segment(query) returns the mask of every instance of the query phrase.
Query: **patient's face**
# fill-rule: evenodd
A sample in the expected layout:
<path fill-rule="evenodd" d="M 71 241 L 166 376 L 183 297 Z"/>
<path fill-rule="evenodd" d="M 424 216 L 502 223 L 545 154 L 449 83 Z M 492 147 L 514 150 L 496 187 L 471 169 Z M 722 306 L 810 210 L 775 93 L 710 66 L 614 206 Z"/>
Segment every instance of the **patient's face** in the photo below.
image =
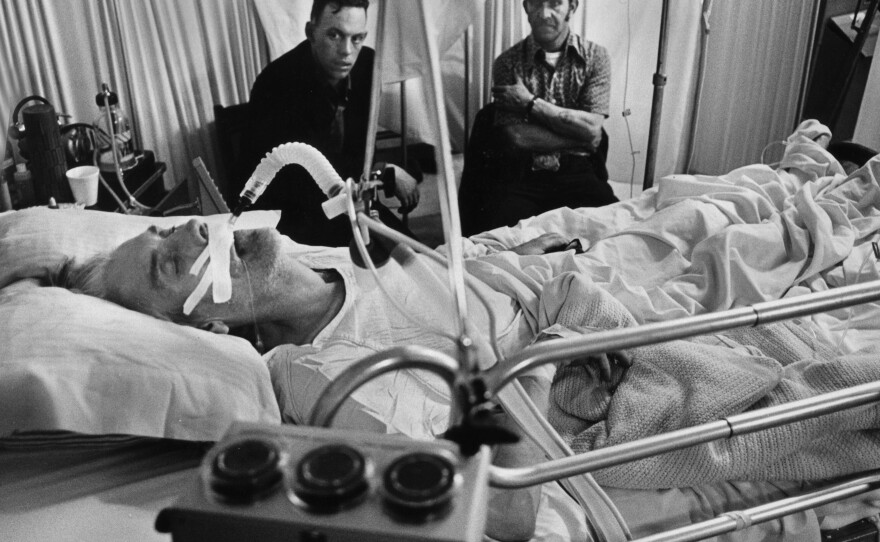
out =
<path fill-rule="evenodd" d="M 208 228 L 203 222 L 192 220 L 181 226 L 165 229 L 151 227 L 140 235 L 124 243 L 113 252 L 104 276 L 111 300 L 143 313 L 182 321 L 183 304 L 199 282 L 200 277 L 189 272 L 194 262 L 208 244 Z M 230 260 L 230 272 L 232 280 L 232 299 L 227 303 L 215 304 L 209 291 L 193 312 L 191 320 L 197 322 L 217 319 L 233 325 L 251 321 L 251 291 L 263 293 L 271 279 L 277 258 L 277 231 L 269 229 L 235 231 Z M 250 287 L 245 270 L 245 263 L 255 288 Z"/>

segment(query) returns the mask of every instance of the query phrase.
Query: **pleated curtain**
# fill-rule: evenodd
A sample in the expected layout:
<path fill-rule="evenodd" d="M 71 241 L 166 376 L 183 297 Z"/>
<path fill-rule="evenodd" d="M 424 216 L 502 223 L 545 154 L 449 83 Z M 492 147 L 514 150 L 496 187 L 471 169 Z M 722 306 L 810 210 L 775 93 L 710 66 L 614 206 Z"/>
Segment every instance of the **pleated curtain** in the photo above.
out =
<path fill-rule="evenodd" d="M 251 0 L 4 0 L 0 5 L 0 121 L 5 128 L 16 102 L 33 93 L 47 98 L 58 111 L 69 115 L 68 122 L 92 122 L 100 114 L 94 100 L 103 82 L 118 94 L 132 121 L 137 147 L 150 150 L 169 167 L 164 179 L 167 188 L 194 174 L 191 160 L 201 156 L 210 171 L 215 171 L 217 161 L 213 128 L 213 104 L 229 105 L 247 100 L 251 84 L 267 60 L 265 39 Z"/>

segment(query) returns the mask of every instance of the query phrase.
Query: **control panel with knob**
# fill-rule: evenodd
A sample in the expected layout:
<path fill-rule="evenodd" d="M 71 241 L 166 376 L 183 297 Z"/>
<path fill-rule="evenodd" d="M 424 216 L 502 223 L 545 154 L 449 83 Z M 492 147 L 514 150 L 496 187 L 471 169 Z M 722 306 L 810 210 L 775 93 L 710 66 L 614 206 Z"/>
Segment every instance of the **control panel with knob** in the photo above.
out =
<path fill-rule="evenodd" d="M 254 540 L 295 542 L 394 541 L 482 541 L 488 497 L 489 453 L 485 448 L 473 457 L 463 457 L 449 441 L 418 441 L 398 436 L 311 427 L 236 423 L 203 459 L 198 475 L 174 506 L 162 510 L 155 523 L 158 531 L 172 534 L 173 542 Z"/>

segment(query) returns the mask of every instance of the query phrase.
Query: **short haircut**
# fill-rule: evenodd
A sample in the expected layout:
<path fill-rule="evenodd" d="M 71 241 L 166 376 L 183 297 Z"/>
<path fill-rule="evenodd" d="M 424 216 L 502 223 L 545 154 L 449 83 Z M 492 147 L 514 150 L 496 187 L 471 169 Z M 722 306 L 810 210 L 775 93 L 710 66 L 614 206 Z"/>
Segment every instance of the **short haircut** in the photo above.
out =
<path fill-rule="evenodd" d="M 104 272 L 110 260 L 109 254 L 100 254 L 91 257 L 81 262 L 72 258 L 65 261 L 50 279 L 51 285 L 62 287 L 72 291 L 104 299 L 108 299 L 110 295 L 104 280 Z"/>
<path fill-rule="evenodd" d="M 337 13 L 344 7 L 362 8 L 366 11 L 369 6 L 369 0 L 314 0 L 313 3 L 310 15 L 310 19 L 313 23 L 317 21 L 320 16 L 323 12 L 325 7 L 329 5 L 333 6 L 332 11 L 333 13 Z"/>
<path fill-rule="evenodd" d="M 108 253 L 93 256 L 81 261 L 72 258 L 65 261 L 49 279 L 51 285 L 65 288 L 72 291 L 106 300 L 126 308 L 161 319 L 185 324 L 190 321 L 183 313 L 182 308 L 167 314 L 160 313 L 148 302 L 138 299 L 128 299 L 109 288 L 105 280 L 105 271 L 112 258 Z"/>

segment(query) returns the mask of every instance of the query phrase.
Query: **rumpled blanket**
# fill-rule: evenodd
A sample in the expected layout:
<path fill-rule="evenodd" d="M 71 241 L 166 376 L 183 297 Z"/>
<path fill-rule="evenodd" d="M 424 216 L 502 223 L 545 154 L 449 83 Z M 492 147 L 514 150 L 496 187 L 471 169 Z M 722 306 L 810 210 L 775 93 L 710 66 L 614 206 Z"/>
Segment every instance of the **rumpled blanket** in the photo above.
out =
<path fill-rule="evenodd" d="M 634 199 L 601 208 L 559 209 L 523 221 L 515 227 L 497 229 L 467 239 L 466 255 L 483 257 L 467 261 L 468 271 L 518 300 L 530 319 L 538 318 L 533 308 L 544 282 L 566 270 L 582 272 L 622 302 L 640 323 L 663 321 L 768 301 L 791 295 L 790 289 L 838 265 L 880 232 L 880 155 L 848 177 L 825 149 L 804 135 L 795 134 L 789 143 L 783 163 L 775 170 L 763 165 L 746 166 L 721 176 L 695 175 L 673 175 L 662 178 L 656 186 Z M 526 242 L 547 231 L 579 239 L 587 252 L 577 256 L 567 253 L 522 258 L 500 250 Z M 822 289 L 821 285 L 809 284 L 810 289 Z"/>
<path fill-rule="evenodd" d="M 709 422 L 749 410 L 780 404 L 880 379 L 880 356 L 877 349 L 842 356 L 815 331 L 809 319 L 784 322 L 638 348 L 628 351 L 634 364 L 628 369 L 614 366 L 611 382 L 600 382 L 593 367 L 573 364 L 559 369 L 553 383 L 549 420 L 576 452 L 584 452 L 660 433 Z M 817 480 L 880 467 L 880 407 L 871 405 L 639 460 L 593 473 L 598 483 L 608 486 L 639 489 L 681 487 L 724 480 Z M 582 332 L 636 325 L 634 319 L 625 306 L 581 273 L 564 274 L 546 285 L 541 304 L 548 318 L 567 328 Z"/>

